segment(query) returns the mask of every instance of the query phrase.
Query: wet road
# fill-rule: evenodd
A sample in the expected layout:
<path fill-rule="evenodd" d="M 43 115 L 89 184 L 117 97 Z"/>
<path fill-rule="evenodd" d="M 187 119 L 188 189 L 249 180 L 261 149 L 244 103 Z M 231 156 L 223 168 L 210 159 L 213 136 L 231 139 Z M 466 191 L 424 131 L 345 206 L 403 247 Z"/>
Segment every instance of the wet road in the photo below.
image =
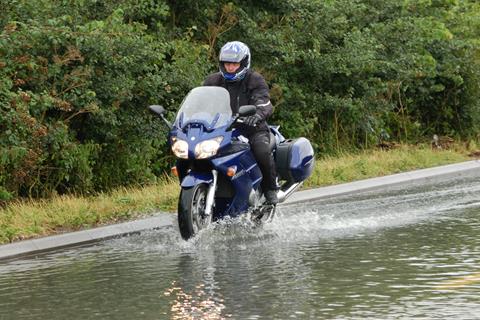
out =
<path fill-rule="evenodd" d="M 87 246 L 52 252 L 28 258 L 0 262 L 0 319 L 413 319 L 480 319 L 480 177 L 472 177 L 433 185 L 424 185 L 406 189 L 400 188 L 281 208 L 273 223 L 257 228 L 244 221 L 229 221 L 204 231 L 193 241 L 183 242 L 175 226 Z"/>

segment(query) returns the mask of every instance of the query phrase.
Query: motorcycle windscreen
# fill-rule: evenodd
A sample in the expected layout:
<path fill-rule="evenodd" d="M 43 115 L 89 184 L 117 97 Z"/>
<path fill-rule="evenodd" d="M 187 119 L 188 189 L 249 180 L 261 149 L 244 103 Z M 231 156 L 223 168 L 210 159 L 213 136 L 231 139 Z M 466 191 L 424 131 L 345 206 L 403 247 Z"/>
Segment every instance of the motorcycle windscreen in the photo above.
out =
<path fill-rule="evenodd" d="M 232 120 L 232 111 L 230 105 L 230 97 L 228 92 L 224 87 L 205 86 L 192 89 L 184 99 L 178 112 L 175 122 L 175 126 L 182 129 L 186 124 L 193 123 L 200 123 L 210 130 L 218 128 L 226 125 Z"/>

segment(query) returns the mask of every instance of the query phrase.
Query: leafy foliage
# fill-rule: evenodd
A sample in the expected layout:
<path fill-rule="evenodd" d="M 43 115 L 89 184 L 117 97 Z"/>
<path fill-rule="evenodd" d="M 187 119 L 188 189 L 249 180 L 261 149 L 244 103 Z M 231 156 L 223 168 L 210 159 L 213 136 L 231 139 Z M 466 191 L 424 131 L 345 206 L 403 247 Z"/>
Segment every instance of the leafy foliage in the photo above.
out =
<path fill-rule="evenodd" d="M 418 141 L 436 134 L 472 138 L 479 134 L 480 100 L 480 4 L 470 0 L 444 0 L 406 1 L 354 0 L 218 1 L 84 0 L 52 1 L 4 0 L 0 8 L 0 201 L 20 196 L 44 197 L 56 193 L 91 193 L 119 186 L 145 183 L 160 175 L 172 161 L 165 143 L 166 129 L 145 110 L 148 104 L 163 104 L 171 120 L 184 95 L 193 87 L 199 85 L 208 73 L 218 69 L 216 54 L 223 43 L 230 40 L 245 41 L 251 48 L 254 68 L 264 75 L 271 88 L 271 96 L 276 109 L 271 122 L 281 125 L 286 136 L 308 136 L 320 153 L 331 153 L 347 148 L 367 148 L 383 140 Z"/>

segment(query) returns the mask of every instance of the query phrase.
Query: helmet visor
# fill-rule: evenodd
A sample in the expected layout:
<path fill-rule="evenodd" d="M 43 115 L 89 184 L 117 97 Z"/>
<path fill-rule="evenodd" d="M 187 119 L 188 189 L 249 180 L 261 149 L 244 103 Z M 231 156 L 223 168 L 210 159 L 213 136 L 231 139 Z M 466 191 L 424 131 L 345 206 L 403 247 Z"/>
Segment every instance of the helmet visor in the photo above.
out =
<path fill-rule="evenodd" d="M 244 57 L 245 57 L 245 53 L 241 52 L 236 52 L 232 50 L 224 50 L 226 51 L 222 51 L 220 54 L 219 60 L 222 62 L 228 62 L 237 63 L 241 62 Z"/>

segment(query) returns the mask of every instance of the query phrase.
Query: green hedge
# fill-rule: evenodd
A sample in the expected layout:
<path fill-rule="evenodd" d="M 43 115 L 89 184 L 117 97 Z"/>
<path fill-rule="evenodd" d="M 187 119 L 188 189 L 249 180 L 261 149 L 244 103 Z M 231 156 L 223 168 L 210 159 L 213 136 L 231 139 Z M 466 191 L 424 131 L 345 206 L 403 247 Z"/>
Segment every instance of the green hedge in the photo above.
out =
<path fill-rule="evenodd" d="M 479 132 L 480 98 L 480 5 L 474 1 L 448 0 L 396 1 L 392 0 L 268 1 L 230 1 L 192 0 L 165 1 L 136 0 L 108 1 L 84 0 L 54 1 L 5 0 L 0 6 L 0 201 L 22 196 L 46 197 L 54 193 L 92 193 L 120 186 L 145 183 L 160 175 L 173 162 L 166 144 L 166 130 L 160 121 L 148 114 L 146 106 L 153 103 L 165 105 L 172 119 L 184 95 L 193 87 L 199 85 L 207 74 L 217 69 L 216 55 L 223 42 L 235 39 L 243 41 L 251 47 L 254 68 L 264 74 L 270 86 L 275 112 L 272 121 L 281 125 L 286 136 L 308 136 L 319 153 L 330 153 L 340 149 L 369 147 L 383 140 L 414 142 L 436 134 L 475 139 Z"/>

